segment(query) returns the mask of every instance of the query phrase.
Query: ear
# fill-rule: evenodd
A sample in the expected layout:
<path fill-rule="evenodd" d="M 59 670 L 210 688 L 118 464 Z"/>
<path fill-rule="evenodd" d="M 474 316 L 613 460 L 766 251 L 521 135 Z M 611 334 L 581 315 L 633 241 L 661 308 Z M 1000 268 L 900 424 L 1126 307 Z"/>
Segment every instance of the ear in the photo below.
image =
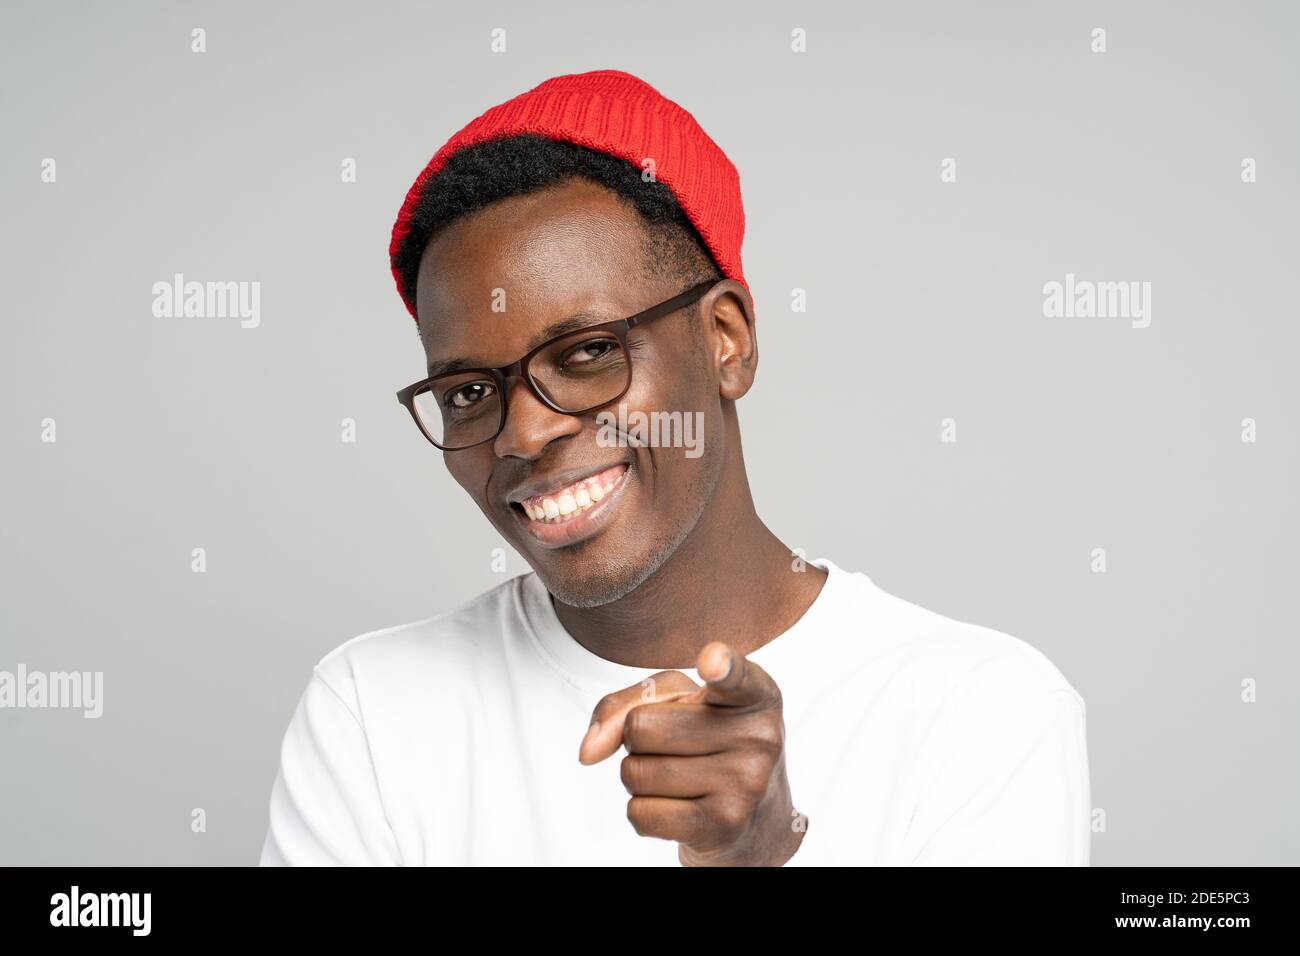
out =
<path fill-rule="evenodd" d="M 741 283 L 733 279 L 726 279 L 715 286 L 703 300 L 703 319 L 707 336 L 714 346 L 713 359 L 719 382 L 720 397 L 734 401 L 745 395 L 753 383 L 758 361 L 758 355 L 753 304 L 749 293 Z"/>

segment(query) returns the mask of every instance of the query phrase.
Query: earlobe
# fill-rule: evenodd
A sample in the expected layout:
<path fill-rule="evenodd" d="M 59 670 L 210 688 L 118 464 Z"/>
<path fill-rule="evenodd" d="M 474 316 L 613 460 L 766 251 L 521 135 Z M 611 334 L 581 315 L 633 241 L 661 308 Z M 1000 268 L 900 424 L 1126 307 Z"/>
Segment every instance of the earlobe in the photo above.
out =
<path fill-rule="evenodd" d="M 720 397 L 734 401 L 744 396 L 752 386 L 757 366 L 757 353 L 755 349 L 743 356 L 734 355 L 719 366 Z"/>

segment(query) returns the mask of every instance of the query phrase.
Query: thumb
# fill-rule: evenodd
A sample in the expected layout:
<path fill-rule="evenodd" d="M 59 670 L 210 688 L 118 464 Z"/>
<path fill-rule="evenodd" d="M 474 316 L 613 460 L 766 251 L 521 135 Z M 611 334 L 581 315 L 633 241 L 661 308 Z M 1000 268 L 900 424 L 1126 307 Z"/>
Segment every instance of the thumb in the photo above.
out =
<path fill-rule="evenodd" d="M 757 664 L 749 660 L 724 641 L 712 641 L 702 649 L 697 660 L 697 673 L 705 683 L 694 699 L 700 702 L 729 707 L 743 707 L 762 704 L 779 697 L 779 691 L 770 676 Z"/>

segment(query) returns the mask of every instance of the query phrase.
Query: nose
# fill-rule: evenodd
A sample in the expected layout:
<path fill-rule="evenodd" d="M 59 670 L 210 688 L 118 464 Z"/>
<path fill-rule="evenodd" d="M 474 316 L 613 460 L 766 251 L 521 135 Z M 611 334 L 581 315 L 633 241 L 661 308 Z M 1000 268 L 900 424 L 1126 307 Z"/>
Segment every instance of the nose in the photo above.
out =
<path fill-rule="evenodd" d="M 556 412 L 541 401 L 521 376 L 513 376 L 506 381 L 506 419 L 500 432 L 492 444 L 497 457 L 513 456 L 532 460 L 539 457 L 548 444 L 559 438 L 580 433 L 583 426 L 580 417 Z"/>

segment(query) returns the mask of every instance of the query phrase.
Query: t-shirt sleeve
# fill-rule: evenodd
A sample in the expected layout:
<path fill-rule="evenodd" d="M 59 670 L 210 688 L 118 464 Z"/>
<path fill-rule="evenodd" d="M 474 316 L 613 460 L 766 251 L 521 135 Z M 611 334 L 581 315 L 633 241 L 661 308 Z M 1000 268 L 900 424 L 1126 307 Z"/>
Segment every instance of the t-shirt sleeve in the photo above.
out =
<path fill-rule="evenodd" d="M 385 815 L 367 737 L 361 720 L 319 672 L 314 671 L 282 740 L 280 765 L 270 798 L 269 824 L 260 859 L 261 866 L 400 865 L 400 856 L 393 833 Z"/>
<path fill-rule="evenodd" d="M 960 687 L 942 710 L 922 750 L 917 803 L 903 842 L 902 863 L 916 865 L 1089 866 L 1090 844 L 1090 799 L 1086 739 L 1086 712 L 1083 700 L 1070 686 L 1026 687 L 976 678 Z"/>

